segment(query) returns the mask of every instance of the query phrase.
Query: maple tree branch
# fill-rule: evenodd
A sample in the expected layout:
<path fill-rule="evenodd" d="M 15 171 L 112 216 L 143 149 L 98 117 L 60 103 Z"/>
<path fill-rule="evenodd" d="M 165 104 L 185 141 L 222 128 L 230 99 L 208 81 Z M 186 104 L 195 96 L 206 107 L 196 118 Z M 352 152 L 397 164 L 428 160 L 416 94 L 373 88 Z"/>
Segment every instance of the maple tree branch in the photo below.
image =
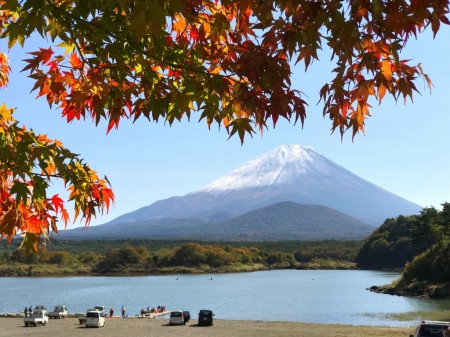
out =
<path fill-rule="evenodd" d="M 60 173 L 54 174 L 47 174 L 32 172 L 26 172 L 26 176 L 27 175 L 31 177 L 34 176 L 38 176 L 48 178 L 55 178 L 64 179 L 64 178 Z M 5 170 L 12 171 L 10 170 L 22 171 L 22 169 L 16 165 L 8 161 L 3 161 L 0 166 L 6 167 L 5 168 Z"/>
<path fill-rule="evenodd" d="M 37 176 L 49 178 L 57 178 L 64 179 L 64 178 L 61 174 L 57 173 L 59 174 L 44 174 L 32 172 L 32 173 L 29 174 L 32 176 Z"/>
<path fill-rule="evenodd" d="M 172 68 L 186 71 L 199 74 L 211 78 L 212 74 L 207 71 L 202 70 L 189 67 L 184 67 L 181 65 L 166 61 L 150 53 L 146 50 L 136 46 L 131 39 L 127 39 L 121 38 L 115 34 L 108 30 L 102 27 L 91 22 L 76 16 L 71 13 L 66 11 L 62 9 L 50 0 L 44 0 L 51 8 L 46 7 L 51 11 L 52 9 L 58 12 L 64 16 L 67 16 L 74 20 L 78 22 L 105 33 L 112 38 L 123 43 L 127 43 L 133 48 L 136 53 L 143 54 L 147 56 L 151 59 Z M 227 75 L 218 73 L 219 74 L 214 74 L 228 79 L 237 80 L 232 76 L 238 76 L 235 74 L 231 74 Z M 80 55 L 86 63 L 88 63 L 84 57 L 82 52 L 79 48 L 78 44 L 76 42 L 75 44 Z M 74 36 L 73 32 L 71 30 L 71 37 L 74 41 L 78 41 Z M 248 84 L 248 82 L 242 80 L 238 81 L 243 84 Z"/>

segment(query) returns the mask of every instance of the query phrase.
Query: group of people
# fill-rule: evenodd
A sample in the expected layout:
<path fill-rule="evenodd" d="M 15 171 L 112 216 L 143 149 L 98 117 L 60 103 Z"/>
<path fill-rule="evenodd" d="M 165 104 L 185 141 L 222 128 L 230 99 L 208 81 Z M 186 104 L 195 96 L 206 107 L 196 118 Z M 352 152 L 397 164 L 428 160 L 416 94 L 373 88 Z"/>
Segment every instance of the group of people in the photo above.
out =
<path fill-rule="evenodd" d="M 166 307 L 162 305 L 158 305 L 155 309 L 155 307 L 149 308 L 151 307 L 147 307 L 147 309 L 141 309 L 141 315 L 152 313 L 160 313 L 165 312 Z"/>
<path fill-rule="evenodd" d="M 126 309 L 123 305 L 121 308 L 121 310 L 122 318 L 126 318 L 127 317 L 126 313 Z M 110 308 L 109 315 L 110 318 L 112 318 L 114 314 L 114 309 L 112 308 Z"/>
<path fill-rule="evenodd" d="M 165 306 L 161 305 L 160 305 L 156 308 L 152 307 L 150 310 L 151 313 L 158 313 L 165 312 Z"/>
<path fill-rule="evenodd" d="M 31 305 L 29 308 L 25 307 L 24 310 L 25 317 L 31 316 L 29 317 L 31 317 L 33 311 Z"/>

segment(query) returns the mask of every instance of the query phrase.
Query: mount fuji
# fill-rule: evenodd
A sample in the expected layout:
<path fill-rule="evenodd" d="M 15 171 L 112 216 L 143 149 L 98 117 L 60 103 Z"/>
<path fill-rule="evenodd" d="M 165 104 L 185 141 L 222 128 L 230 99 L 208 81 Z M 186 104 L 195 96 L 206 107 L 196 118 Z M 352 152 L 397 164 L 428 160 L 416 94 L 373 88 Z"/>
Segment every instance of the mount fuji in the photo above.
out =
<path fill-rule="evenodd" d="M 241 221 L 243 215 L 277 204 L 287 202 L 303 205 L 316 205 L 323 206 L 344 215 L 365 226 L 369 232 L 383 223 L 385 219 L 402 215 L 418 214 L 422 207 L 389 192 L 357 176 L 326 158 L 310 147 L 297 145 L 283 145 L 248 162 L 200 189 L 183 196 L 176 196 L 156 202 L 150 205 L 123 215 L 104 225 L 92 227 L 88 232 L 101 232 L 101 228 L 110 230 L 118 224 L 128 229 L 119 232 L 123 233 L 138 225 L 141 233 L 165 226 L 165 230 L 170 232 L 170 228 L 176 229 L 188 238 L 190 233 L 199 233 L 201 226 L 213 228 L 228 226 L 238 217 Z M 330 221 L 334 217 L 328 217 L 328 226 Z"/>

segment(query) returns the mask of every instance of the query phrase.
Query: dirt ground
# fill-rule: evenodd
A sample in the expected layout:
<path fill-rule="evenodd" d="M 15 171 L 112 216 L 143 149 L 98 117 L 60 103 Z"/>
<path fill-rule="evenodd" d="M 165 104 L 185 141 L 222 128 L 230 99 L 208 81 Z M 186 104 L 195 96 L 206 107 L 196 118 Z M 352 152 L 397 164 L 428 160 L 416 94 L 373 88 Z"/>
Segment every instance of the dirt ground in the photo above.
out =
<path fill-rule="evenodd" d="M 108 318 L 104 328 L 87 328 L 79 324 L 77 318 L 71 318 L 52 320 L 45 326 L 31 327 L 24 327 L 23 318 L 0 318 L 0 337 L 29 336 L 37 337 L 42 336 L 86 337 L 91 336 L 124 337 L 151 337 L 190 336 L 201 337 L 205 336 L 216 337 L 326 337 L 407 337 L 414 332 L 414 328 L 373 327 L 341 325 L 313 324 L 306 323 L 284 322 L 240 321 L 215 320 L 213 326 L 204 327 L 197 325 L 195 320 L 189 321 L 185 326 L 168 326 L 168 319 L 162 318 L 155 319 L 147 318 Z"/>

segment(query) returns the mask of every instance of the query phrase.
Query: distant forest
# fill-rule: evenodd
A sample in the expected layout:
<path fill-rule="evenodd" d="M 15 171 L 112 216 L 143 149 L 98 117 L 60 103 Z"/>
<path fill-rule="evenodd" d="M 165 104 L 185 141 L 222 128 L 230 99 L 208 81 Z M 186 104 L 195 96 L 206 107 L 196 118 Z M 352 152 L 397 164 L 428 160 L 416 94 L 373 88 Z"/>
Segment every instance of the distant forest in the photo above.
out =
<path fill-rule="evenodd" d="M 356 254 L 361 246 L 362 241 L 295 241 L 247 243 L 218 243 L 142 240 L 68 241 L 53 239 L 47 247 L 40 249 L 38 254 L 27 254 L 12 243 L 9 247 L 4 241 L 0 247 L 0 276 L 66 275 L 75 274 L 106 274 L 141 273 L 145 274 L 168 273 L 229 272 L 292 268 L 304 269 L 354 269 L 356 266 L 354 261 Z"/>

